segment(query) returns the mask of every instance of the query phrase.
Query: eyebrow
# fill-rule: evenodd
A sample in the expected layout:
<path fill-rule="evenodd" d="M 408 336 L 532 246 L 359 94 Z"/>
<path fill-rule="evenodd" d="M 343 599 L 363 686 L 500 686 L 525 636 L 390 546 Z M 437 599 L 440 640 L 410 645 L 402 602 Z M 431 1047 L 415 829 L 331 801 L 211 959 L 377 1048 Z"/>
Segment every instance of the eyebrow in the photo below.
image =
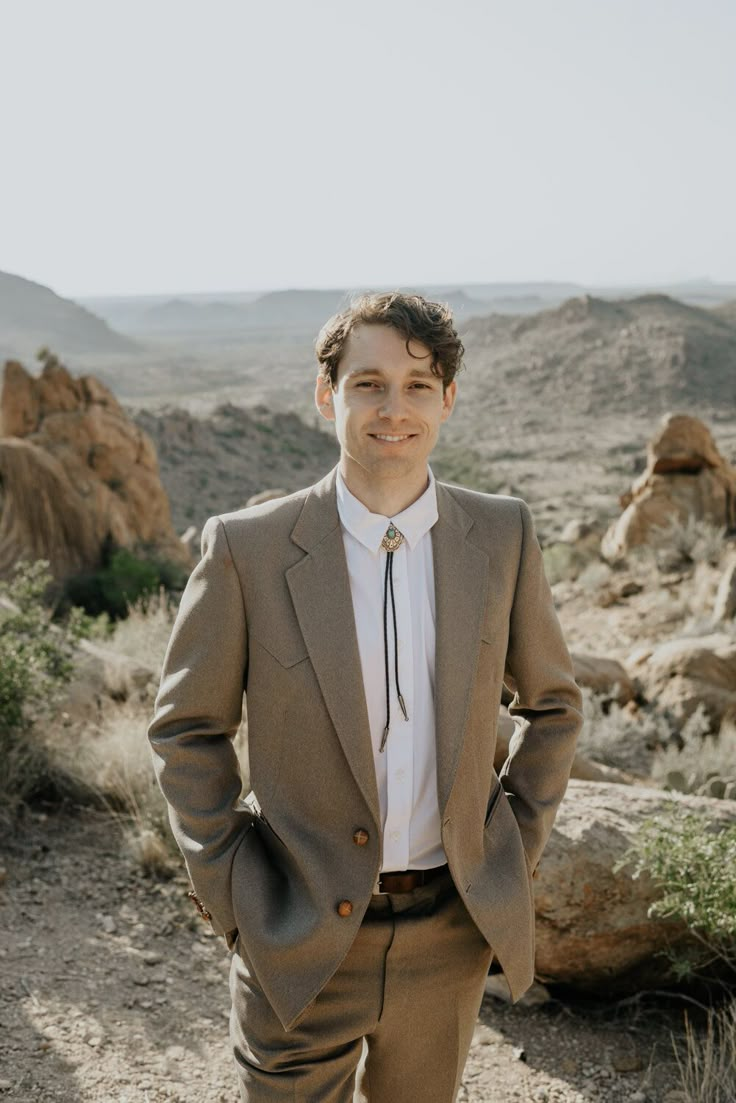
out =
<path fill-rule="evenodd" d="M 347 374 L 351 377 L 372 374 L 383 374 L 383 369 L 379 366 L 368 366 L 349 370 Z M 409 372 L 409 377 L 416 378 L 430 378 L 435 379 L 439 377 L 428 368 L 414 368 Z"/>

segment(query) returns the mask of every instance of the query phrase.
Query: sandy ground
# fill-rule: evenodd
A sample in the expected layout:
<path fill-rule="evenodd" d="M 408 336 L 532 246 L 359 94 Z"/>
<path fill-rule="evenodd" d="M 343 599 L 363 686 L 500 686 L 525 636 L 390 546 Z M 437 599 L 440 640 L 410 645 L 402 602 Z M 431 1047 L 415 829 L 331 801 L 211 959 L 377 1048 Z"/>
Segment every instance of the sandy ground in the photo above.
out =
<path fill-rule="evenodd" d="M 100 812 L 28 812 L 0 848 L 0 1000 L 0 1100 L 28 1103 L 83 1101 L 87 1103 L 236 1102 L 237 1096 L 228 1045 L 228 952 L 186 902 L 184 878 L 158 883 L 145 877 L 125 854 L 116 821 Z M 681 1103 L 669 1032 L 680 1024 L 681 1012 L 651 1002 L 630 1006 L 565 1004 L 555 1000 L 535 1008 L 511 1007 L 489 996 L 484 1000 L 459 1099 L 462 1103 L 497 1101 L 644 1103 Z"/>

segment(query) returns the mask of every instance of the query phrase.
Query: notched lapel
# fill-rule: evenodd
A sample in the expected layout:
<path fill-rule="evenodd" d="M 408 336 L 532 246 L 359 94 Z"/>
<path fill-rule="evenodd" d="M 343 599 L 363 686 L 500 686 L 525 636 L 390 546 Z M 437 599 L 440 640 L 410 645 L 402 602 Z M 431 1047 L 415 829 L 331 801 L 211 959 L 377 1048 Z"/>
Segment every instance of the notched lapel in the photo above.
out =
<path fill-rule="evenodd" d="M 438 791 L 440 812 L 444 812 L 451 792 L 462 748 L 471 693 L 476 672 L 485 604 L 487 596 L 489 559 L 487 554 L 466 538 L 473 522 L 445 486 L 437 483 L 439 518 L 432 530 L 436 612 L 435 679 L 435 713 Z"/>
<path fill-rule="evenodd" d="M 305 557 L 286 571 L 287 582 L 301 630 L 324 700 L 346 757 L 377 824 L 380 824 L 380 811 L 368 716 L 346 558 L 334 497 L 334 472 L 320 483 L 308 500 L 291 537 L 308 552 Z"/>

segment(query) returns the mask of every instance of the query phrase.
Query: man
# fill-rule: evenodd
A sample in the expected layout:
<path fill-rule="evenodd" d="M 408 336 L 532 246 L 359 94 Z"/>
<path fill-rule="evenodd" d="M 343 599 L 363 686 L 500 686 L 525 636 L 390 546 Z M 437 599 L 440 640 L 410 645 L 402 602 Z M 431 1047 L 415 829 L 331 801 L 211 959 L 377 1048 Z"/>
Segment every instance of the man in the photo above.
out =
<path fill-rule="evenodd" d="M 415 295 L 366 295 L 327 323 L 317 341 L 316 407 L 335 427 L 341 451 L 338 466 L 314 486 L 282 499 L 209 520 L 203 533 L 201 561 L 190 578 L 173 631 L 150 732 L 158 776 L 201 911 L 233 949 L 231 1034 L 243 1100 L 392 1103 L 450 1103 L 456 1095 L 493 953 L 517 999 L 533 980 L 534 918 L 531 880 L 564 793 L 581 722 L 581 701 L 548 587 L 529 509 L 519 498 L 478 493 L 436 482 L 427 462 L 443 423 L 452 413 L 463 349 L 446 308 Z M 502 684 L 513 693 L 514 738 L 500 775 L 493 767 Z M 239 725 L 245 690 L 251 790 L 244 799 L 232 739 Z"/>

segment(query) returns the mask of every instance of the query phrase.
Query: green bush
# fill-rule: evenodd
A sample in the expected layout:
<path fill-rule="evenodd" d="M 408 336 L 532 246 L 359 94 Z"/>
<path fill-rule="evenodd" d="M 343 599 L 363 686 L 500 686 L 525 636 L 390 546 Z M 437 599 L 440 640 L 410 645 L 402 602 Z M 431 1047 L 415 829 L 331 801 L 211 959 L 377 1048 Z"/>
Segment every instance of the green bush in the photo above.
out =
<path fill-rule="evenodd" d="M 79 610 L 72 609 L 63 623 L 52 624 L 52 612 L 43 602 L 52 580 L 46 562 L 40 560 L 33 564 L 20 563 L 9 581 L 0 583 L 0 763 L 0 802 L 6 815 L 13 813 L 19 804 L 48 787 L 51 781 L 49 764 L 40 743 L 32 737 L 33 726 L 52 709 L 60 687 L 71 677 L 73 651 L 80 637 L 86 633 L 86 620 Z"/>
<path fill-rule="evenodd" d="M 633 878 L 647 873 L 661 892 L 659 898 L 650 908 L 650 915 L 681 920 L 687 927 L 695 940 L 689 949 L 673 958 L 673 964 L 680 978 L 705 972 L 716 962 L 736 974 L 736 824 L 715 823 L 706 813 L 683 812 L 681 806 L 672 801 L 664 815 L 644 821 L 631 846 L 615 866 L 616 870 L 633 863 Z"/>
<path fill-rule="evenodd" d="M 102 566 L 96 570 L 83 572 L 68 579 L 64 587 L 64 598 L 68 605 L 81 607 L 90 616 L 108 615 L 113 621 L 126 617 L 131 606 L 141 602 L 145 605 L 147 600 L 161 590 L 173 590 L 182 589 L 186 581 L 186 574 L 179 565 L 149 555 L 144 551 L 137 553 L 125 548 L 108 549 L 104 554 Z"/>

